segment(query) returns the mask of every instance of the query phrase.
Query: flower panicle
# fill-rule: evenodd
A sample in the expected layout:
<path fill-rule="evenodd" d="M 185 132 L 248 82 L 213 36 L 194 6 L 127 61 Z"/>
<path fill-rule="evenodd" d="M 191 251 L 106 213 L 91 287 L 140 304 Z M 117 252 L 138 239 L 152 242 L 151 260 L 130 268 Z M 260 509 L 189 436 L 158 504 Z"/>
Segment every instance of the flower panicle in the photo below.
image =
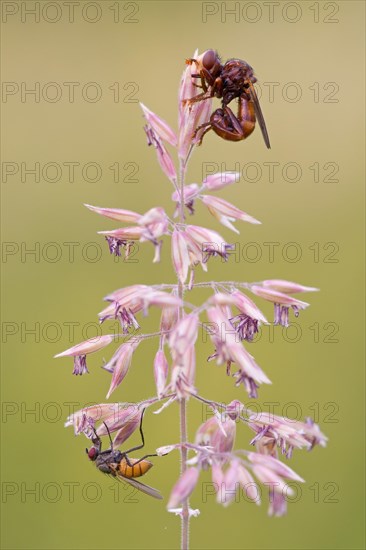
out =
<path fill-rule="evenodd" d="M 196 428 L 194 443 L 189 443 L 183 434 L 179 443 L 161 444 L 156 451 L 157 459 L 176 450 L 180 452 L 182 462 L 181 475 L 173 487 L 167 505 L 167 510 L 181 517 L 184 523 L 199 514 L 199 510 L 190 508 L 188 500 L 197 487 L 203 470 L 211 472 L 216 501 L 225 507 L 233 503 L 240 492 L 244 491 L 248 499 L 257 504 L 261 503 L 259 483 L 269 487 L 269 515 L 280 516 L 286 514 L 287 506 L 285 496 L 293 493 L 287 482 L 304 482 L 300 476 L 279 458 L 283 455 L 289 459 L 295 449 L 311 450 L 316 446 L 326 446 L 327 438 L 310 418 L 303 422 L 265 413 L 253 413 L 236 398 L 226 406 L 200 397 L 195 371 L 201 367 L 196 349 L 201 328 L 206 331 L 214 348 L 208 360 L 224 366 L 225 374 L 233 378 L 236 387 L 244 387 L 250 399 L 257 399 L 260 385 L 272 383 L 250 352 L 261 326 L 270 323 L 255 301 L 266 300 L 274 305 L 274 324 L 288 327 L 291 309 L 295 317 L 310 304 L 292 295 L 318 291 L 317 288 L 282 279 L 267 279 L 254 283 L 207 283 L 214 293 L 202 304 L 196 307 L 187 297 L 194 286 L 195 269 L 199 264 L 205 273 L 212 256 L 226 262 L 236 247 L 214 230 L 187 222 L 203 206 L 226 229 L 239 233 L 235 223 L 241 221 L 254 225 L 262 224 L 258 219 L 220 196 L 220 192 L 240 180 L 240 172 L 226 171 L 206 174 L 200 183 L 185 183 L 188 160 L 212 120 L 214 89 L 206 77 L 210 72 L 210 61 L 219 62 L 214 49 L 200 54 L 197 50 L 187 62 L 179 87 L 178 130 L 174 130 L 168 122 L 140 102 L 148 146 L 155 150 L 156 158 L 163 174 L 173 186 L 172 198 L 174 210 L 172 216 L 160 205 L 143 212 L 128 209 L 84 205 L 93 212 L 122 226 L 98 232 L 105 237 L 111 254 L 128 258 L 133 254 L 135 243 L 151 243 L 154 248 L 153 264 L 160 261 L 163 241 L 170 238 L 172 264 L 178 281 L 176 285 L 164 284 L 151 286 L 138 283 L 112 291 L 103 298 L 107 303 L 98 316 L 101 324 L 108 320 L 118 320 L 122 333 L 118 337 L 128 335 L 102 367 L 110 378 L 107 400 L 129 384 L 125 380 L 136 360 L 135 353 L 144 338 L 158 337 L 158 345 L 152 364 L 152 374 L 157 395 L 140 403 L 101 403 L 81 409 L 68 416 L 65 426 L 72 426 L 76 435 L 84 434 L 89 440 L 113 435 L 112 450 L 123 444 L 140 428 L 142 439 L 142 420 L 145 409 L 156 404 L 155 414 L 162 415 L 179 405 L 182 412 L 190 398 L 210 405 L 213 415 Z M 88 355 L 104 349 L 115 340 L 115 335 L 109 334 L 84 341 L 60 353 L 54 357 L 74 357 L 74 375 L 81 375 L 88 372 L 86 361 Z M 159 332 L 150 334 L 130 334 L 140 330 L 141 317 L 147 315 L 152 306 L 161 311 Z M 244 426 L 249 430 L 251 451 L 235 449 L 237 431 Z M 207 313 L 208 323 L 201 323 L 200 314 Z M 181 431 L 185 432 L 184 415 L 181 411 Z"/>

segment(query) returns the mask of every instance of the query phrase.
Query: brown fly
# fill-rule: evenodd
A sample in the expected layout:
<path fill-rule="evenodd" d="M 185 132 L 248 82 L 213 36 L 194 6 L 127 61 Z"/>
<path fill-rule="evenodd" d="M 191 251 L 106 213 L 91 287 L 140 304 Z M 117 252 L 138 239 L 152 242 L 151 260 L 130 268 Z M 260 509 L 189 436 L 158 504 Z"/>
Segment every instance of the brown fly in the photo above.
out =
<path fill-rule="evenodd" d="M 258 121 L 266 146 L 270 149 L 270 142 L 263 115 L 255 89 L 253 84 L 257 81 L 251 66 L 243 60 L 237 59 L 231 59 L 222 64 L 216 50 L 207 50 L 195 59 L 188 59 L 186 64 L 195 65 L 197 72 L 192 74 L 192 78 L 201 81 L 194 84 L 203 90 L 200 94 L 184 101 L 190 105 L 196 102 L 216 97 L 222 100 L 222 107 L 212 113 L 209 121 L 196 129 L 195 133 L 204 128 L 205 130 L 200 137 L 200 144 L 204 135 L 211 129 L 218 135 L 224 139 L 232 141 L 240 141 L 246 139 L 254 130 L 256 121 Z M 236 115 L 228 105 L 234 98 L 239 101 Z"/>

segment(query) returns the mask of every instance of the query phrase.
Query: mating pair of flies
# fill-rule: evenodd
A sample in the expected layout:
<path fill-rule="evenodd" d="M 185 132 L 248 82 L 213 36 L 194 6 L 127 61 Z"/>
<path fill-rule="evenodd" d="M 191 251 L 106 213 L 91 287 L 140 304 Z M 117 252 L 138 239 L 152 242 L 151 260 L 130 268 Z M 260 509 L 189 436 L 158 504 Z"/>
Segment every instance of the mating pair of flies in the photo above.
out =
<path fill-rule="evenodd" d="M 231 141 L 240 141 L 246 139 L 254 130 L 256 121 L 258 121 L 266 146 L 270 149 L 270 142 L 264 119 L 256 92 L 253 85 L 257 80 L 251 66 L 241 59 L 230 59 L 222 64 L 217 52 L 211 49 L 206 51 L 195 59 L 191 58 L 185 61 L 189 65 L 195 65 L 197 72 L 191 75 L 193 79 L 200 80 L 200 84 L 193 83 L 203 90 L 199 95 L 183 101 L 190 106 L 197 102 L 216 97 L 222 100 L 222 106 L 211 114 L 210 121 L 196 128 L 194 136 L 199 130 L 204 129 L 199 141 L 200 145 L 204 136 L 211 129 L 223 139 Z M 238 99 L 238 107 L 236 116 L 228 105 L 234 99 Z"/>
<path fill-rule="evenodd" d="M 93 445 L 90 449 L 86 449 L 86 453 L 91 461 L 95 462 L 96 467 L 102 472 L 111 476 L 121 481 L 124 481 L 131 485 L 141 492 L 158 499 L 163 499 L 159 491 L 134 479 L 145 474 L 153 465 L 150 461 L 145 459 L 159 455 L 155 454 L 148 454 L 138 459 L 129 458 L 128 454 L 143 448 L 145 443 L 142 427 L 143 418 L 145 410 L 144 408 L 141 416 L 140 429 L 142 444 L 123 452 L 119 450 L 115 450 L 109 429 L 106 423 L 104 423 L 110 442 L 110 448 L 106 450 L 102 451 L 102 442 L 94 427 L 92 429 L 94 433 L 92 440 Z"/>

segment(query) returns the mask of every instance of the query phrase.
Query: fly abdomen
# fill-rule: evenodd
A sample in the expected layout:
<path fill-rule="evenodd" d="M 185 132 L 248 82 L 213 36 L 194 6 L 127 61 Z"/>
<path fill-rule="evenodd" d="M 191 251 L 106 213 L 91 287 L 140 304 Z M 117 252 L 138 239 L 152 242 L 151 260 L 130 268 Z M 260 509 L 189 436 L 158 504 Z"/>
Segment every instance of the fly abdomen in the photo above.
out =
<path fill-rule="evenodd" d="M 153 465 L 150 461 L 146 460 L 139 461 L 136 459 L 129 458 L 130 466 L 124 457 L 119 464 L 118 470 L 124 477 L 129 478 L 134 478 L 139 477 L 145 474 Z"/>

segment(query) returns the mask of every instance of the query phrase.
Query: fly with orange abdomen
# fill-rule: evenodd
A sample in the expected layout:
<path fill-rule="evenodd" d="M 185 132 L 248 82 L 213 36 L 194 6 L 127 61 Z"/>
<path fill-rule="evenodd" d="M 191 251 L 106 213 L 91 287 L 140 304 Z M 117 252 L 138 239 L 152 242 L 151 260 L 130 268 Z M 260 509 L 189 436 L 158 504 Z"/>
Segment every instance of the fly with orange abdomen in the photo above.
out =
<path fill-rule="evenodd" d="M 99 470 L 104 473 L 110 475 L 119 480 L 126 482 L 142 492 L 157 499 L 162 499 L 162 496 L 158 490 L 142 483 L 134 479 L 143 476 L 154 465 L 146 459 L 153 456 L 159 456 L 156 454 L 148 454 L 139 459 L 128 458 L 128 454 L 144 447 L 145 442 L 142 428 L 142 424 L 145 408 L 141 415 L 140 428 L 140 432 L 142 440 L 142 444 L 123 452 L 119 450 L 114 449 L 112 440 L 108 426 L 104 422 L 110 441 L 110 448 L 106 450 L 102 451 L 102 441 L 93 427 L 94 435 L 92 439 L 93 445 L 90 449 L 86 449 L 89 459 L 94 462 Z"/>

